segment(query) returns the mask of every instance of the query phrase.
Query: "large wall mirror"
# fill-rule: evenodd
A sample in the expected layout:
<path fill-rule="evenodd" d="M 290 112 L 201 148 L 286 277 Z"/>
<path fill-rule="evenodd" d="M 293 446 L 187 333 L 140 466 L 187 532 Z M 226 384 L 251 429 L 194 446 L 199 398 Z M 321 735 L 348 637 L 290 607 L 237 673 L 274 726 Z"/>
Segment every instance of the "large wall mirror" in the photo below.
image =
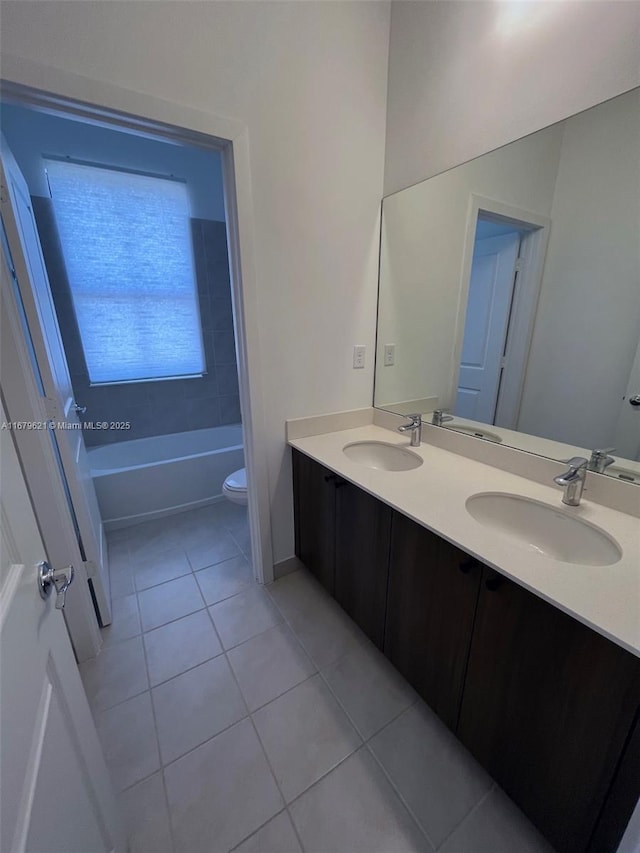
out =
<path fill-rule="evenodd" d="M 445 427 L 557 459 L 605 450 L 594 469 L 640 485 L 640 89 L 636 89 L 506 146 L 385 198 L 383 204 L 374 406 L 398 413 L 420 412 L 430 421 L 434 410 L 449 410 Z"/>

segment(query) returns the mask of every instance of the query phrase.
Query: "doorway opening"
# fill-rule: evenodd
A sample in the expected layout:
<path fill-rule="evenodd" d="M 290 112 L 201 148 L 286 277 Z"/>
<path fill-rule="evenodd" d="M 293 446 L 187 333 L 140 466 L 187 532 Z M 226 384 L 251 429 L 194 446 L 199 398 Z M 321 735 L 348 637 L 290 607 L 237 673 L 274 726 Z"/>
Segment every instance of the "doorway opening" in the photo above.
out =
<path fill-rule="evenodd" d="M 3 127 L 7 140 L 2 152 L 19 151 L 16 172 L 26 173 L 24 205 L 37 225 L 33 236 L 45 261 L 41 298 L 24 299 L 31 337 L 43 339 L 34 349 L 39 366 L 48 359 L 50 387 L 41 393 L 61 463 L 60 475 L 68 484 L 69 511 L 79 524 L 79 544 L 97 618 L 102 627 L 111 623 L 111 603 L 130 581 L 115 580 L 117 557 L 108 571 L 109 555 L 120 549 L 115 543 L 134 538 L 133 527 L 143 537 L 184 525 L 200 529 L 191 558 L 186 553 L 186 565 L 192 574 L 233 557 L 243 560 L 242 581 L 270 581 L 270 542 L 261 535 L 266 525 L 259 508 L 257 479 L 252 476 L 254 433 L 249 400 L 245 305 L 239 278 L 238 225 L 231 144 L 205 135 L 141 123 L 128 116 L 106 121 L 103 110 L 58 101 L 52 109 L 50 96 L 10 85 L 3 90 Z M 191 205 L 186 226 L 189 239 L 188 255 L 194 274 L 191 304 L 202 361 L 194 370 L 168 375 L 105 376 L 95 374 L 97 347 L 90 356 L 88 344 L 100 329 L 91 325 L 102 308 L 88 299 L 82 312 L 80 290 L 70 280 L 73 253 L 87 244 L 87 236 L 75 246 L 64 245 L 62 217 L 55 204 L 65 195 L 52 179 L 50 164 L 70 165 L 125 176 L 151 175 L 164 182 L 183 180 Z M 149 325 L 149 313 L 161 316 L 152 296 L 139 313 L 130 305 L 123 312 L 125 329 Z M 151 333 L 166 340 L 180 319 L 180 306 L 172 303 L 171 321 Z M 132 594 L 141 590 L 134 556 L 125 575 L 131 574 Z M 35 266 L 29 263 L 15 276 L 22 291 Z M 88 651 L 74 641 L 79 661 L 98 653 L 99 645 Z M 153 574 L 154 586 L 175 578 L 157 571 Z M 166 159 L 160 169 L 149 158 L 150 151 Z M 108 230 L 95 223 L 94 242 Z M 123 338 L 120 346 L 109 341 L 115 353 L 131 340 Z M 48 310 L 49 327 L 42 324 L 43 306 Z M 117 309 L 113 314 L 113 335 L 117 334 Z M 155 369 L 158 360 L 152 354 L 147 365 Z M 145 276 L 130 272 L 133 284 Z M 164 295 L 170 302 L 173 278 Z M 104 547 L 105 531 L 113 547 Z M 25 251 L 24 239 L 14 247 Z M 214 543 L 217 534 L 225 546 Z"/>
<path fill-rule="evenodd" d="M 505 206 L 484 200 L 473 212 L 469 245 L 465 266 L 467 271 L 466 306 L 463 329 L 458 345 L 457 371 L 454 412 L 457 417 L 483 424 L 490 424 L 509 429 L 517 429 L 521 395 L 539 291 L 548 229 L 544 221 L 525 212 L 520 215 L 505 212 Z"/>

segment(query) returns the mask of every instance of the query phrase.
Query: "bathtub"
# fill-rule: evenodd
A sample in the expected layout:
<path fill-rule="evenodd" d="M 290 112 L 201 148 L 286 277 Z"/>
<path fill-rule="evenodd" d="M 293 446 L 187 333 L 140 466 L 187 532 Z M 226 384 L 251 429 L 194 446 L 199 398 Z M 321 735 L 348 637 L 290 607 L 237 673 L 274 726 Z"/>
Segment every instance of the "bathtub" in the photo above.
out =
<path fill-rule="evenodd" d="M 204 505 L 222 499 L 222 485 L 228 474 L 244 466 L 242 425 L 238 424 L 120 442 L 88 450 L 89 464 L 103 521 L 108 530 Z"/>

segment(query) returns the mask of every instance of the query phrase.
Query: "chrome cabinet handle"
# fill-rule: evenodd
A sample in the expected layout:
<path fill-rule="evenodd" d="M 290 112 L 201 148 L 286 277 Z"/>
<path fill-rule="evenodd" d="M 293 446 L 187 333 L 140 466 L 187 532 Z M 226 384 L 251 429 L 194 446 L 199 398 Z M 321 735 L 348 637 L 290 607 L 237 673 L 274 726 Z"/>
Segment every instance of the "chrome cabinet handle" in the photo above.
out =
<path fill-rule="evenodd" d="M 37 564 L 37 576 L 39 591 L 42 598 L 46 600 L 55 586 L 56 593 L 56 602 L 55 607 L 60 610 L 64 609 L 67 591 L 74 578 L 74 569 L 72 565 L 65 568 L 54 570 L 45 560 Z"/>

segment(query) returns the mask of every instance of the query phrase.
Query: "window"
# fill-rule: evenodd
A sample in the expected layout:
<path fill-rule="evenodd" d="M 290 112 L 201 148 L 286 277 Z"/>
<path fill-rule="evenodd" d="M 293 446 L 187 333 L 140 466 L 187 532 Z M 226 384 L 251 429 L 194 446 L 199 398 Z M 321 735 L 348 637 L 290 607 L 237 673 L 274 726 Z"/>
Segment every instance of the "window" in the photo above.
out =
<path fill-rule="evenodd" d="M 92 384 L 202 375 L 204 368 L 202 338 L 190 232 L 190 207 L 186 184 L 177 181 L 65 161 L 47 160 L 46 164 L 55 215 L 89 377 Z"/>

